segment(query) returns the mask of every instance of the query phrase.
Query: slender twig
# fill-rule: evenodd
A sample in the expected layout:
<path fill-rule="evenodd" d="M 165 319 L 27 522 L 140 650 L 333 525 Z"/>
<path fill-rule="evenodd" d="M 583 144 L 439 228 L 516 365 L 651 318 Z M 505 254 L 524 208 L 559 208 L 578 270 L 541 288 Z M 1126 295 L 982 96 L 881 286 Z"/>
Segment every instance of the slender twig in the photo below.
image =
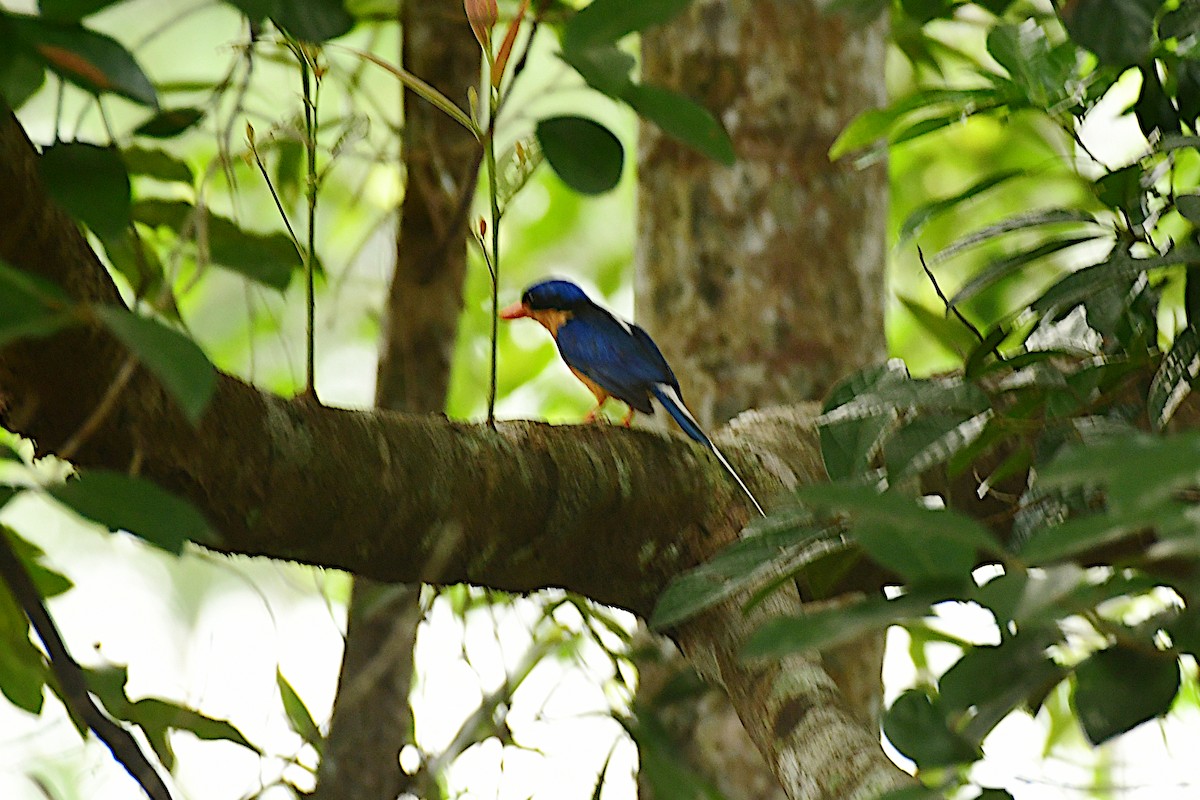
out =
<path fill-rule="evenodd" d="M 251 152 L 270 193 L 299 258 L 304 259 L 304 248 L 299 240 L 267 169 L 256 146 L 256 141 L 253 135 L 253 127 L 247 123 L 247 130 L 248 142 Z"/>
<path fill-rule="evenodd" d="M 956 306 L 952 305 L 940 286 L 931 270 L 927 264 L 921 248 L 918 244 L 917 249 L 920 261 L 924 271 L 938 296 L 942 301 L 948 313 L 953 313 L 962 323 L 966 327 L 982 342 L 986 339 L 978 328 L 971 323 Z"/>
<path fill-rule="evenodd" d="M 140 786 L 151 800 L 172 800 L 172 794 L 154 766 L 130 733 L 104 713 L 90 695 L 82 669 L 69 653 L 56 626 L 26 569 L 17 556 L 7 536 L 0 531 L 0 574 L 36 632 L 46 651 L 49 666 L 58 684 L 61 698 L 76 718 L 82 720 L 108 748 L 114 757 Z"/>
<path fill-rule="evenodd" d="M 62 115 L 64 102 L 65 85 L 66 85 L 65 79 L 59 77 L 56 95 L 54 126 L 54 143 L 58 143 L 61 139 L 60 135 Z"/>
<path fill-rule="evenodd" d="M 71 461 L 75 454 L 96 432 L 115 407 L 123 391 L 133 376 L 139 360 L 131 354 L 124 361 L 104 395 L 88 417 L 56 454 L 62 461 Z"/>

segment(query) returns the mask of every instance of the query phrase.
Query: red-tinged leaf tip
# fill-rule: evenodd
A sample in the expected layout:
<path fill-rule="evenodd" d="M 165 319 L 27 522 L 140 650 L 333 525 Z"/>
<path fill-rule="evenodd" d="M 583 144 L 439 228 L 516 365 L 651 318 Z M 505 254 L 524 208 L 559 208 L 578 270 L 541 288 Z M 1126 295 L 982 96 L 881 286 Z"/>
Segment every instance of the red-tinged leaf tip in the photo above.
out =
<path fill-rule="evenodd" d="M 523 0 L 507 31 L 505 37 L 492 65 L 491 76 L 491 84 L 493 88 L 499 87 L 507 62 L 509 58 L 522 20 L 528 8 L 529 0 Z"/>
<path fill-rule="evenodd" d="M 498 19 L 498 9 L 496 0 L 464 0 L 464 9 L 473 32 L 477 40 L 484 49 L 490 51 L 491 31 Z"/>
<path fill-rule="evenodd" d="M 100 68 L 77 53 L 62 47 L 43 43 L 38 43 L 35 48 L 46 61 L 65 73 L 73 75 L 95 87 L 97 91 L 112 91 L 116 89 L 115 85 Z"/>

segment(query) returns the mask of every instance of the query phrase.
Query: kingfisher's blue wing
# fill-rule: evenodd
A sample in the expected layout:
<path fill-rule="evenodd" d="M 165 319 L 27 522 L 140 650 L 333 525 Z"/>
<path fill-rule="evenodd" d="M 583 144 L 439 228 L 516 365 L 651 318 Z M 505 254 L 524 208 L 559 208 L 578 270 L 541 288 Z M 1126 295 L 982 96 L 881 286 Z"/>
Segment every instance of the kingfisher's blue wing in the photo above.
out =
<path fill-rule="evenodd" d="M 657 346 L 646 332 L 638 326 L 620 321 L 601 308 L 574 315 L 560 328 L 557 337 L 560 353 L 566 363 L 633 408 L 646 414 L 653 413 L 650 398 L 651 388 L 659 383 L 678 388 L 676 378 Z"/>

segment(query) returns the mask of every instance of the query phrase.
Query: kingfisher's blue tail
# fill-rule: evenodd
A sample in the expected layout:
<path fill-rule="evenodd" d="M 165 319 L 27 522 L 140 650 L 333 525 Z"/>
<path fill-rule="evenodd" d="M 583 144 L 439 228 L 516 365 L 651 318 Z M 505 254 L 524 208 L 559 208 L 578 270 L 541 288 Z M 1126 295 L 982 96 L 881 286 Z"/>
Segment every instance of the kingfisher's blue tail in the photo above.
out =
<path fill-rule="evenodd" d="M 651 391 L 681 428 L 689 437 L 710 449 L 726 470 L 732 476 L 754 505 L 760 514 L 765 517 L 765 511 L 742 479 L 724 456 L 703 431 L 693 416 L 683 403 L 678 391 L 675 387 L 665 383 L 658 383 L 651 386 Z"/>

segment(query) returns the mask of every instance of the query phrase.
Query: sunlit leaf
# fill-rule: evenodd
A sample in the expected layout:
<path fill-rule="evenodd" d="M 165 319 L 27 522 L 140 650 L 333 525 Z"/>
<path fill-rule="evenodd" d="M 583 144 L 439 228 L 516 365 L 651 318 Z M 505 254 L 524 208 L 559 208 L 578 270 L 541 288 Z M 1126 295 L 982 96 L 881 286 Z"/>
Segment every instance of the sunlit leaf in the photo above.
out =
<path fill-rule="evenodd" d="M 45 148 L 38 162 L 42 178 L 51 196 L 69 213 L 101 236 L 117 234 L 130 224 L 131 192 L 129 177 L 120 151 L 113 147 L 103 147 L 81 142 L 55 143 Z"/>
<path fill-rule="evenodd" d="M 961 238 L 942 250 L 930 261 L 931 265 L 941 263 L 966 250 L 1002 235 L 1027 228 L 1071 223 L 1096 225 L 1100 224 L 1091 213 L 1075 209 L 1061 208 L 1054 208 L 1011 217 L 976 231 Z"/>
<path fill-rule="evenodd" d="M 1180 681 L 1179 667 L 1175 658 L 1169 654 L 1153 652 L 1151 643 L 1147 642 L 1144 650 L 1119 644 L 1094 654 L 1076 668 L 1072 703 L 1086 738 L 1094 745 L 1098 745 L 1149 720 L 1166 714 L 1179 689 Z"/>
<path fill-rule="evenodd" d="M 931 201 L 913 210 L 902 224 L 898 239 L 898 245 L 901 245 L 920 232 L 931 219 L 1013 178 L 1025 175 L 1023 170 L 1003 170 L 986 176 L 957 194 Z"/>
<path fill-rule="evenodd" d="M 563 182 L 582 194 L 598 194 L 611 190 L 619 182 L 624 162 L 624 150 L 616 136 L 605 127 L 589 119 L 573 116 L 563 116 L 540 120 L 535 131 L 545 157 Z"/>
<path fill-rule="evenodd" d="M 157 106 L 157 97 L 154 87 L 133 56 L 116 40 L 75 23 L 56 23 L 33 17 L 23 17 L 12 15 L 9 19 L 19 39 L 45 62 L 53 70 L 65 79 L 94 94 L 113 93 L 148 106 Z"/>
<path fill-rule="evenodd" d="M 82 516 L 110 529 L 128 531 L 169 552 L 179 554 L 187 541 L 210 542 L 214 540 L 212 529 L 202 515 L 187 501 L 142 478 L 101 470 L 88 470 L 63 483 L 47 488 L 48 493 L 61 503 Z"/>
<path fill-rule="evenodd" d="M 172 395 L 189 421 L 194 424 L 199 421 L 216 387 L 216 371 L 201 349 L 188 337 L 152 318 L 139 316 L 117 306 L 105 306 L 94 310 L 106 326 L 146 367 Z"/>
<path fill-rule="evenodd" d="M 949 300 L 952 307 L 972 299 L 1024 267 L 1056 253 L 1084 243 L 1095 241 L 1095 237 L 1080 236 L 1061 239 L 1051 239 L 1030 249 L 1026 249 L 994 261 L 970 278 Z"/>

